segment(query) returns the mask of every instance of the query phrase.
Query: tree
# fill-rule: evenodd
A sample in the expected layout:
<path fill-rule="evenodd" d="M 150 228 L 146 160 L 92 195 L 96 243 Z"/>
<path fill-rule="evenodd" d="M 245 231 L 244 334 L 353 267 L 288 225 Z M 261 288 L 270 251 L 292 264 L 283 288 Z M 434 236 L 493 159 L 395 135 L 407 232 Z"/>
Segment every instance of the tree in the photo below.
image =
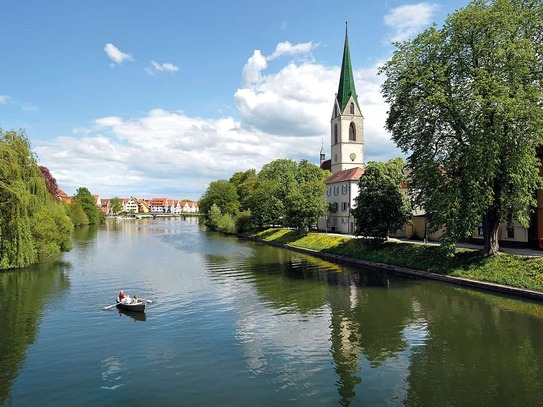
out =
<path fill-rule="evenodd" d="M 207 215 L 209 212 L 213 204 L 217 205 L 223 215 L 227 213 L 233 215 L 237 214 L 239 207 L 239 201 L 235 185 L 227 180 L 218 180 L 210 183 L 210 184 L 206 191 L 199 201 L 199 207 L 201 212 Z"/>
<path fill-rule="evenodd" d="M 67 205 L 66 213 L 67 213 L 73 225 L 76 226 L 88 225 L 90 223 L 88 218 L 82 206 L 78 200 L 74 200 L 71 204 Z"/>
<path fill-rule="evenodd" d="M 540 1 L 526 0 L 474 0 L 466 7 L 449 16 L 441 30 L 432 26 L 413 40 L 398 44 L 392 59 L 380 69 L 387 76 L 381 90 L 390 106 L 386 126 L 398 146 L 409 155 L 408 164 L 412 171 L 411 183 L 417 193 L 417 203 L 425 207 L 432 228 L 445 227 L 444 244 L 452 250 L 455 242 L 472 233 L 482 223 L 484 234 L 484 254 L 498 253 L 498 227 L 501 222 L 511 222 L 514 218 L 526 227 L 528 223 L 527 209 L 534 204 L 534 191 L 542 186 L 535 149 L 543 143 L 543 7 Z"/>
<path fill-rule="evenodd" d="M 31 151 L 30 144 L 24 132 L 9 131 L 5 132 L 0 129 L 0 269 L 24 267 L 38 261 L 42 255 L 49 255 L 69 250 L 71 247 L 69 243 L 71 228 L 61 205 L 53 200 L 47 189 L 45 181 L 38 167 L 36 157 Z"/>
<path fill-rule="evenodd" d="M 74 198 L 74 203 L 78 203 L 80 204 L 88 219 L 88 224 L 96 224 L 100 222 L 100 214 L 101 210 L 98 207 L 94 198 L 88 189 L 84 187 L 79 187 L 76 191 Z"/>
<path fill-rule="evenodd" d="M 47 168 L 43 166 L 39 166 L 39 169 L 44 179 L 46 186 L 47 190 L 51 196 L 57 199 L 58 191 L 58 185 L 56 179 L 55 179 Z"/>
<path fill-rule="evenodd" d="M 314 225 L 327 209 L 326 198 L 325 200 L 326 185 L 322 181 L 313 181 L 305 182 L 294 188 L 290 191 L 286 198 L 286 225 L 293 227 L 302 232 L 307 232 Z"/>
<path fill-rule="evenodd" d="M 356 235 L 371 237 L 380 241 L 384 240 L 392 233 L 402 228 L 409 220 L 411 216 L 411 203 L 402 190 L 402 182 L 406 180 L 403 171 L 405 164 L 401 157 L 387 162 L 368 162 L 364 172 L 359 181 L 359 193 L 355 200 L 355 208 L 350 211 L 355 219 Z"/>
<path fill-rule="evenodd" d="M 243 210 L 247 210 L 247 201 L 249 197 L 253 192 L 257 184 L 258 180 L 255 169 L 251 169 L 244 172 L 237 172 L 233 174 L 229 181 L 235 186 L 240 204 L 240 208 Z"/>
<path fill-rule="evenodd" d="M 255 225 L 261 228 L 268 225 L 273 225 L 282 224 L 285 214 L 285 207 L 282 201 L 278 199 L 276 190 L 278 187 L 277 183 L 273 180 L 259 180 L 256 187 L 251 195 L 247 198 L 247 206 L 251 213 L 251 216 Z"/>
<path fill-rule="evenodd" d="M 116 197 L 115 197 L 110 200 L 110 209 L 112 214 L 115 215 L 119 214 L 123 209 L 122 204 L 120 198 Z"/>

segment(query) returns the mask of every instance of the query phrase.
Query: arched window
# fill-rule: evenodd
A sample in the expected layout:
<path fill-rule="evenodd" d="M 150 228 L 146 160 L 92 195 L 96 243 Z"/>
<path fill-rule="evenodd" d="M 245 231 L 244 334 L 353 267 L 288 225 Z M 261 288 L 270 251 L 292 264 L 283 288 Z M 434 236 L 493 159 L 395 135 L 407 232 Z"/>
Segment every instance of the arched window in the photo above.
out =
<path fill-rule="evenodd" d="M 334 124 L 334 144 L 337 144 L 338 142 L 338 128 L 337 124 L 338 123 Z"/>
<path fill-rule="evenodd" d="M 352 141 L 356 141 L 356 128 L 354 123 L 352 122 L 351 121 L 349 128 L 349 140 Z"/>
<path fill-rule="evenodd" d="M 355 103 L 351 102 L 350 107 L 350 114 L 354 114 L 354 104 Z"/>

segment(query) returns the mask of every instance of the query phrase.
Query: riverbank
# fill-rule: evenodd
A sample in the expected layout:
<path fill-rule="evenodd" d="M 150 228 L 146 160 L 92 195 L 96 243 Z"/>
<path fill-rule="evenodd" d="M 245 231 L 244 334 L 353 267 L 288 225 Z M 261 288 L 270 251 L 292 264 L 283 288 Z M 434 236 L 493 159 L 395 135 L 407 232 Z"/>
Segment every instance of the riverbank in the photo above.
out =
<path fill-rule="evenodd" d="M 536 257 L 505 253 L 492 257 L 482 257 L 477 250 L 466 248 L 458 248 L 456 254 L 450 257 L 445 257 L 436 245 L 411 244 L 405 242 L 389 241 L 379 246 L 363 245 L 362 240 L 347 236 L 318 233 L 313 232 L 302 236 L 292 230 L 271 228 L 251 235 L 250 238 L 275 245 L 282 246 L 332 260 L 356 265 L 381 269 L 389 272 L 448 282 L 450 283 L 526 297 L 543 301 L 543 262 L 541 258 Z"/>

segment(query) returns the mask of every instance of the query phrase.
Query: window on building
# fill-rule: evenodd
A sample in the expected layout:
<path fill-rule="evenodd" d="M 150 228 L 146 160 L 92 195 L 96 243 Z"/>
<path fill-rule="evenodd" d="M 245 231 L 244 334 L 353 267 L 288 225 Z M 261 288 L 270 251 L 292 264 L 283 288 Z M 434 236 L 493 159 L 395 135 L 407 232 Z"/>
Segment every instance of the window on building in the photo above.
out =
<path fill-rule="evenodd" d="M 337 124 L 338 123 L 334 124 L 334 144 L 337 144 L 338 142 L 338 128 Z"/>
<path fill-rule="evenodd" d="M 513 238 L 515 237 L 514 228 L 515 227 L 509 227 L 511 228 L 507 228 L 507 238 Z"/>
<path fill-rule="evenodd" d="M 350 107 L 350 114 L 354 114 L 354 104 L 355 103 L 351 102 Z"/>
<path fill-rule="evenodd" d="M 346 202 L 342 202 L 342 211 L 347 211 L 348 209 L 348 203 Z"/>
<path fill-rule="evenodd" d="M 352 122 L 351 121 L 349 128 L 349 140 L 354 141 L 356 141 L 356 131 L 355 124 Z"/>

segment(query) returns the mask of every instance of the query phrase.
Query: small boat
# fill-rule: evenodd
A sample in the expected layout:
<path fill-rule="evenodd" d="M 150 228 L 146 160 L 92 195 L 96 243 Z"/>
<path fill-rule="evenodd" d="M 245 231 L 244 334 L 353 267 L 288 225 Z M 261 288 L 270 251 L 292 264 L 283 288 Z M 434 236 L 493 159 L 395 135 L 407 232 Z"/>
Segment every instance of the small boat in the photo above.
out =
<path fill-rule="evenodd" d="M 120 301 L 118 296 L 116 300 L 117 304 L 117 308 L 136 312 L 144 312 L 146 303 L 143 301 L 134 302 L 130 303 L 127 304 Z"/>

